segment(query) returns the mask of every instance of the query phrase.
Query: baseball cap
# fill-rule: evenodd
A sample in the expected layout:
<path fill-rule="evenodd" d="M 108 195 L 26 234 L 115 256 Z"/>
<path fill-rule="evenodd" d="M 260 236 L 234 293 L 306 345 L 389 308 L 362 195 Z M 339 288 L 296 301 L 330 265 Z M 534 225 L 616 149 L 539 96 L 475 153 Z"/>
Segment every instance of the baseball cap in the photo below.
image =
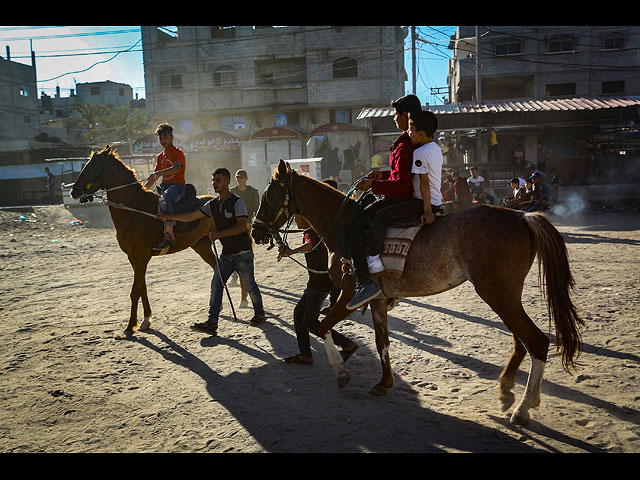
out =
<path fill-rule="evenodd" d="M 237 177 L 248 178 L 248 176 L 246 170 L 241 169 L 237 171 L 235 175 Z"/>

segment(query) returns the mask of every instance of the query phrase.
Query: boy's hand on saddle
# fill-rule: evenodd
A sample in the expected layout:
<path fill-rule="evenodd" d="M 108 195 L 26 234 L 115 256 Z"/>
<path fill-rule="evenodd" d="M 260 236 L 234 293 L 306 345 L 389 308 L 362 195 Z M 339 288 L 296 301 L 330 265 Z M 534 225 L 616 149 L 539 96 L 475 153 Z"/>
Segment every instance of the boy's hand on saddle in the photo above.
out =
<path fill-rule="evenodd" d="M 368 179 L 366 178 L 361 180 L 356 184 L 355 189 L 358 190 L 365 191 L 371 188 L 372 183 L 372 179 Z"/>
<path fill-rule="evenodd" d="M 422 224 L 427 224 L 429 225 L 435 222 L 435 216 L 432 212 L 429 212 L 422 214 L 420 218 Z"/>

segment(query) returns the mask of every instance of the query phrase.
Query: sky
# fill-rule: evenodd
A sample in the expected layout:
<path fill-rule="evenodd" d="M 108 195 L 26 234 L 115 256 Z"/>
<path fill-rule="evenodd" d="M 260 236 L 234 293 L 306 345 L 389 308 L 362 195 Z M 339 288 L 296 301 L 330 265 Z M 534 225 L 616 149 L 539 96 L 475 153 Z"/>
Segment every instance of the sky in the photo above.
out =
<path fill-rule="evenodd" d="M 6 46 L 9 46 L 12 61 L 31 65 L 31 48 L 35 52 L 38 98 L 43 92 L 50 96 L 55 96 L 56 87 L 60 87 L 62 97 L 68 97 L 76 83 L 96 82 L 109 80 L 114 82 L 127 84 L 132 87 L 134 97 L 145 98 L 144 77 L 140 26 L 0 26 L 0 56 L 6 59 Z M 423 104 L 442 104 L 446 93 L 432 94 L 433 87 L 447 87 L 448 49 L 449 36 L 455 33 L 456 26 L 417 26 L 416 31 L 419 39 L 416 43 L 417 71 L 416 93 Z M 405 85 L 405 93 L 412 93 L 412 65 L 410 34 L 406 37 L 405 54 L 405 68 L 408 79 Z"/>

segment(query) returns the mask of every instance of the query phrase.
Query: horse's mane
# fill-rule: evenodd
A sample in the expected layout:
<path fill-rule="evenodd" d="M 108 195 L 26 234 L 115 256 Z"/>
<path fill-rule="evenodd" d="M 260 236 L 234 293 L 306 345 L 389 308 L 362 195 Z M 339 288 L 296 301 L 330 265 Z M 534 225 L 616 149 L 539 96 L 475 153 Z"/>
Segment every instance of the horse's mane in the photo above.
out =
<path fill-rule="evenodd" d="M 132 178 L 131 182 L 139 182 L 139 179 L 138 179 L 134 169 L 122 161 L 118 155 L 117 151 L 111 149 L 111 146 L 107 145 L 102 151 L 98 152 L 92 152 L 92 156 L 95 155 L 106 155 L 114 159 L 124 170 L 126 174 L 130 174 Z M 139 184 L 142 190 L 152 192 L 152 190 L 145 189 L 141 182 Z"/>
<path fill-rule="evenodd" d="M 292 169 L 287 175 L 296 175 L 301 178 L 308 180 L 318 186 L 322 189 L 341 199 L 344 199 L 345 195 L 344 193 L 328 184 L 306 175 L 300 175 L 297 171 Z M 275 180 L 280 179 L 277 168 L 274 171 L 272 178 Z"/>

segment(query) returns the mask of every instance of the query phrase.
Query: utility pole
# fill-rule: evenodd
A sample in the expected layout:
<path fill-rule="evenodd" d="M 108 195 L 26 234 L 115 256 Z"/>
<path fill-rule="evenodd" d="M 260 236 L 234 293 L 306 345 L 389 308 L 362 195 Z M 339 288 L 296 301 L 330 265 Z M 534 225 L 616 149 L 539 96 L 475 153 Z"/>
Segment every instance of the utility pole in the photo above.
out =
<path fill-rule="evenodd" d="M 480 70 L 481 66 L 480 61 L 480 42 L 479 27 L 477 26 L 475 27 L 476 45 L 476 67 L 475 78 L 476 100 L 477 105 L 482 103 L 481 86 Z"/>
<path fill-rule="evenodd" d="M 412 25 L 411 30 L 412 54 L 412 92 L 415 96 L 416 92 L 416 27 Z"/>
<path fill-rule="evenodd" d="M 475 26 L 476 48 L 476 65 L 475 80 L 476 100 L 476 104 L 479 105 L 482 103 L 480 70 L 481 66 L 480 61 L 480 43 L 479 26 Z M 474 159 L 474 163 L 479 163 L 481 159 L 482 141 L 481 143 L 480 125 L 478 125 L 476 131 L 476 158 Z"/>

